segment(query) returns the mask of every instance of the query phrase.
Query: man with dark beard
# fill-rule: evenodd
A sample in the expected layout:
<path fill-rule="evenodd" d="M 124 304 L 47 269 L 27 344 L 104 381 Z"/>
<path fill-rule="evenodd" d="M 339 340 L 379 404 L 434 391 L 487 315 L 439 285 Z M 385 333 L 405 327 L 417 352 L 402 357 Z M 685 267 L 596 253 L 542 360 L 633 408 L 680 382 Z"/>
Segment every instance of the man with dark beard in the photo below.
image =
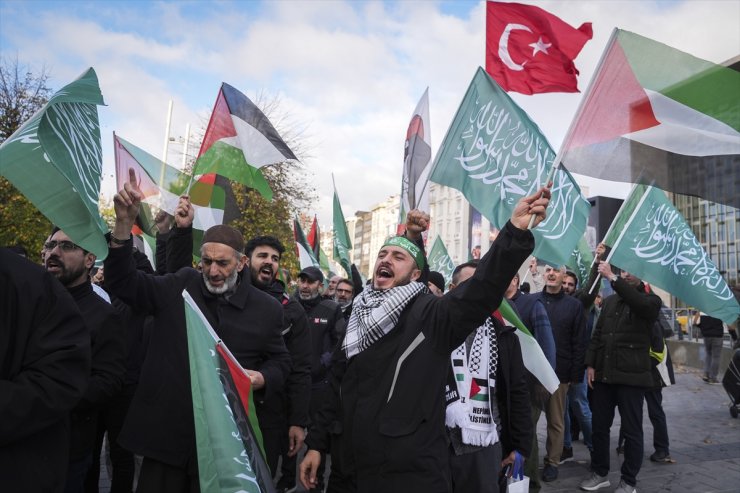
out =
<path fill-rule="evenodd" d="M 142 195 L 136 183 L 136 174 L 130 169 L 130 179 L 114 198 L 116 221 L 111 234 L 109 255 L 105 263 L 106 282 L 112 293 L 139 311 L 153 315 L 154 319 L 147 355 L 142 367 L 139 385 L 119 439 L 124 447 L 144 457 L 137 492 L 186 492 L 199 490 L 194 421 L 189 373 L 188 346 L 182 292 L 187 291 L 215 331 L 250 377 L 255 400 L 269 399 L 272 393 L 281 390 L 290 369 L 290 358 L 282 338 L 283 309 L 275 299 L 252 285 L 249 276 L 240 275 L 246 263 L 243 237 L 235 229 L 222 225 L 210 227 L 204 234 L 200 251 L 202 272 L 187 267 L 163 276 L 153 276 L 136 270 L 131 256 L 132 244 L 130 231 L 138 214 Z M 190 234 L 194 213 L 188 197 L 183 196 L 175 213 L 175 226 L 170 237 Z"/>
<path fill-rule="evenodd" d="M 285 292 L 285 285 L 277 277 L 280 267 L 280 261 L 285 249 L 281 242 L 273 236 L 259 236 L 249 240 L 245 248 L 247 263 L 253 285 L 276 299 L 283 306 L 284 316 L 282 336 L 292 360 L 292 368 L 283 391 L 274 394 L 271 399 L 258 401 L 256 408 L 263 436 L 267 461 L 271 471 L 276 472 L 279 456 L 283 457 L 283 474 L 278 485 L 278 492 L 295 487 L 295 456 L 302 447 L 305 437 L 305 431 L 309 424 L 309 407 L 311 395 L 311 341 L 307 326 L 306 315 L 300 303 Z"/>
<path fill-rule="evenodd" d="M 95 262 L 95 255 L 76 245 L 60 228 L 54 228 L 49 240 L 44 245 L 46 270 L 60 281 L 73 297 L 89 331 L 92 355 L 91 379 L 81 400 L 70 415 L 71 434 L 69 466 L 65 491 L 73 492 L 82 491 L 87 472 L 93 460 L 92 453 L 94 448 L 98 414 L 99 409 L 110 401 L 121 388 L 125 371 L 126 346 L 124 329 L 113 306 L 93 291 L 89 273 Z"/>
<path fill-rule="evenodd" d="M 422 233 L 428 228 L 429 216 L 419 211 L 410 211 L 407 216 L 406 235 L 390 238 L 380 249 L 374 267 L 372 281 L 355 300 L 342 349 L 348 358 L 344 372 L 332 371 L 332 390 L 317 416 L 316 433 L 312 430 L 307 439 L 309 450 L 301 466 L 301 480 L 305 487 L 316 487 L 316 472 L 321 461 L 320 452 L 326 450 L 328 434 L 325 430 L 336 418 L 342 422 L 341 449 L 344 471 L 354 476 L 358 493 L 382 491 L 388 493 L 419 491 L 427 493 L 445 493 L 451 490 L 448 444 L 445 432 L 445 386 L 449 370 L 451 352 L 498 307 L 511 278 L 534 248 L 534 238 L 527 228 L 533 216 L 535 226 L 543 221 L 550 194 L 547 187 L 517 203 L 510 221 L 505 226 L 468 281 L 440 298 L 427 293 L 425 274 L 429 271 L 420 241 Z"/>

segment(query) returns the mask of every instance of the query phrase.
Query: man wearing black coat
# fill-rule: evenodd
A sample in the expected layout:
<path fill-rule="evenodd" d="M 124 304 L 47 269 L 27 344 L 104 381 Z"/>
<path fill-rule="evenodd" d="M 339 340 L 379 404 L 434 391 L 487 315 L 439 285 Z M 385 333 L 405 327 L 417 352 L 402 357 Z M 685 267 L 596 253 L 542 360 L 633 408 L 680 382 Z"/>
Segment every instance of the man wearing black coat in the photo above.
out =
<path fill-rule="evenodd" d="M 428 294 L 422 272 L 428 270 L 422 247 L 416 243 L 428 226 L 429 216 L 418 211 L 410 211 L 407 217 L 407 237 L 393 237 L 382 246 L 375 264 L 372 283 L 355 299 L 343 346 L 348 361 L 341 382 L 332 377 L 332 393 L 319 414 L 315 439 L 313 431 L 308 435 L 309 450 L 301 466 L 301 480 L 305 487 L 314 487 L 321 451 L 325 451 L 328 433 L 322 431 L 338 414 L 342 423 L 341 446 L 345 471 L 354 475 L 358 492 L 449 492 L 451 488 L 448 447 L 444 426 L 445 418 L 444 390 L 449 370 L 450 353 L 498 307 L 511 278 L 533 249 L 535 240 L 527 228 L 531 217 L 535 216 L 535 225 L 543 220 L 549 197 L 549 189 L 540 189 L 536 195 L 522 199 L 472 277 L 463 285 L 441 297 Z"/>
<path fill-rule="evenodd" d="M 613 273 L 608 262 L 599 262 L 599 273 L 611 282 L 615 293 L 605 299 L 586 354 L 587 382 L 592 387 L 593 419 L 593 449 L 591 455 L 591 476 L 580 484 L 581 490 L 593 491 L 610 486 L 608 478 L 610 459 L 610 428 L 613 421 L 615 408 L 619 409 L 622 430 L 625 438 L 624 459 L 621 469 L 621 481 L 615 493 L 634 493 L 637 475 L 642 464 L 644 450 L 642 420 L 644 392 L 653 385 L 652 367 L 650 354 L 652 329 L 660 311 L 661 299 L 653 293 L 647 293 L 640 279 L 625 271 L 621 271 L 621 277 Z"/>
<path fill-rule="evenodd" d="M 111 237 L 110 252 L 105 264 L 107 283 L 112 292 L 132 307 L 154 316 L 154 324 L 137 391 L 119 439 L 122 446 L 144 456 L 137 492 L 197 491 L 199 483 L 186 330 L 182 291 L 187 290 L 210 324 L 249 375 L 256 400 L 265 399 L 282 387 L 290 369 L 290 357 L 282 340 L 283 308 L 274 298 L 251 285 L 249 276 L 240 275 L 246 263 L 243 238 L 239 232 L 227 226 L 214 226 L 205 232 L 201 249 L 202 272 L 187 267 L 163 276 L 152 276 L 136 270 L 131 257 L 132 244 L 130 231 L 138 213 L 142 195 L 137 186 L 135 174 L 131 170 L 130 179 L 114 198 L 116 221 Z M 193 209 L 187 198 L 182 197 L 175 214 L 176 227 L 170 235 L 184 234 L 192 227 Z"/>
<path fill-rule="evenodd" d="M 0 251 L 0 363 L 0 483 L 3 491 L 28 491 L 61 492 L 64 488 L 70 449 L 69 413 L 78 404 L 90 379 L 90 334 L 71 295 L 57 280 L 43 269 L 3 247 Z"/>
<path fill-rule="evenodd" d="M 268 465 L 275 474 L 279 457 L 283 456 L 284 464 L 289 457 L 294 457 L 303 446 L 305 431 L 309 424 L 309 407 L 311 395 L 311 342 L 304 310 L 300 304 L 286 293 L 284 284 L 277 277 L 280 267 L 280 262 L 285 249 L 281 242 L 273 236 L 259 236 L 248 240 L 245 251 L 252 284 L 273 297 L 282 305 L 284 312 L 284 321 L 282 335 L 292 361 L 292 368 L 283 391 L 275 394 L 273 399 L 258 401 L 256 408 L 263 436 Z M 295 460 L 293 460 L 293 480 L 295 476 Z"/>
<path fill-rule="evenodd" d="M 95 447 L 98 413 L 120 391 L 125 373 L 126 351 L 125 329 L 115 308 L 93 291 L 89 273 L 95 261 L 95 255 L 72 242 L 64 232 L 55 227 L 49 240 L 45 244 L 45 269 L 60 281 L 72 296 L 82 315 L 90 335 L 92 361 L 91 378 L 82 398 L 70 415 L 71 429 L 70 456 L 66 490 L 72 492 L 82 491 L 88 470 L 93 461 L 93 451 Z"/>

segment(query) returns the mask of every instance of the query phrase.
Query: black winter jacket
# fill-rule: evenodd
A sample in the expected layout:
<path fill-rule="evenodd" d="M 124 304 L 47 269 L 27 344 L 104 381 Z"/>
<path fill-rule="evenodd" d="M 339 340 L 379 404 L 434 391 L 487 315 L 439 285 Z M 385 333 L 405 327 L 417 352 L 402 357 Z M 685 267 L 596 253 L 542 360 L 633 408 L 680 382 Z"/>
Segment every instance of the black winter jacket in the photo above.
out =
<path fill-rule="evenodd" d="M 327 383 L 327 377 L 328 369 L 331 365 L 331 354 L 338 344 L 338 334 L 344 323 L 344 317 L 338 303 L 318 296 L 309 300 L 296 299 L 305 311 L 311 343 L 311 380 L 313 385 Z"/>
<path fill-rule="evenodd" d="M 579 383 L 583 381 L 585 345 L 583 335 L 585 331 L 586 321 L 582 304 L 575 298 L 565 294 L 562 290 L 556 294 L 547 293 L 545 289 L 536 295 L 544 303 L 552 329 L 556 350 L 556 374 L 562 383 Z"/>
<path fill-rule="evenodd" d="M 254 393 L 255 399 L 269 398 L 270 394 L 283 386 L 290 369 L 290 357 L 281 336 L 283 324 L 283 309 L 275 299 L 251 285 L 249 276 L 241 276 L 237 291 L 228 298 L 211 294 L 205 287 L 201 273 L 191 268 L 184 268 L 173 274 L 154 276 L 136 271 L 131 255 L 131 240 L 123 246 L 111 249 L 105 263 L 106 284 L 114 294 L 139 311 L 153 315 L 154 322 L 137 392 L 130 407 L 119 441 L 126 449 L 177 467 L 195 467 L 195 436 L 190 385 L 187 339 L 182 291 L 187 289 L 217 334 L 244 368 L 260 371 L 264 375 L 265 387 Z"/>
<path fill-rule="evenodd" d="M 68 291 L 54 278 L 39 266 L 6 249 L 0 249 L 0 483 L 2 491 L 39 491 L 50 492 L 63 491 L 68 464 L 69 444 L 69 412 L 79 401 L 90 379 L 90 335 L 77 306 Z"/>
<path fill-rule="evenodd" d="M 417 491 L 430 493 L 451 491 L 447 440 L 444 427 L 445 413 L 444 390 L 450 364 L 450 353 L 498 307 L 513 275 L 533 249 L 534 241 L 531 232 L 520 230 L 508 222 L 470 279 L 442 297 L 422 293 L 406 307 L 394 329 L 371 346 L 348 361 L 343 376 L 340 368 L 332 368 L 333 400 L 328 400 L 318 413 L 316 427 L 308 436 L 309 448 L 326 451 L 328 447 L 329 427 L 338 412 L 342 423 L 341 450 L 344 473 L 356 475 L 358 493 L 383 491 L 387 493 Z"/>
<path fill-rule="evenodd" d="M 642 387 L 653 387 L 653 380 L 651 359 L 649 355 L 652 327 L 658 316 L 662 303 L 657 294 L 645 293 L 643 283 L 636 288 L 631 286 L 623 279 L 618 278 L 612 285 L 616 293 L 605 299 L 586 355 L 586 365 L 595 369 L 595 381 L 610 384 L 628 385 Z"/>

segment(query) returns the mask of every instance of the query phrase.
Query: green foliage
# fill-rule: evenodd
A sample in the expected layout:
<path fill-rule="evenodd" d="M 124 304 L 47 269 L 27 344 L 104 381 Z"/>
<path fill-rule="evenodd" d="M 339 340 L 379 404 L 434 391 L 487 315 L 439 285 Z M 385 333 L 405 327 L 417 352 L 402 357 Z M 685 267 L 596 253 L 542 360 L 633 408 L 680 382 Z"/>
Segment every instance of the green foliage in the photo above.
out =
<path fill-rule="evenodd" d="M 298 274 L 299 266 L 291 224 L 296 211 L 308 205 L 313 197 L 314 191 L 306 182 L 300 163 L 283 163 L 262 168 L 262 172 L 273 190 L 273 201 L 268 201 L 257 192 L 242 185 L 233 183 L 233 189 L 238 206 L 241 212 L 241 217 L 230 224 L 242 232 L 246 240 L 259 235 L 271 235 L 276 237 L 282 242 L 286 249 L 281 262 L 281 267 L 289 270 L 294 279 Z"/>
<path fill-rule="evenodd" d="M 3 57 L 0 61 L 0 143 L 4 142 L 22 124 L 47 102 L 52 90 L 46 86 L 49 76 L 44 68 L 36 75 L 27 67 L 20 66 L 18 60 L 8 60 Z M 43 244 L 51 230 L 51 224 L 8 180 L 0 177 L 0 241 L 0 246 L 23 245 L 28 251 L 31 260 L 36 260 Z"/>

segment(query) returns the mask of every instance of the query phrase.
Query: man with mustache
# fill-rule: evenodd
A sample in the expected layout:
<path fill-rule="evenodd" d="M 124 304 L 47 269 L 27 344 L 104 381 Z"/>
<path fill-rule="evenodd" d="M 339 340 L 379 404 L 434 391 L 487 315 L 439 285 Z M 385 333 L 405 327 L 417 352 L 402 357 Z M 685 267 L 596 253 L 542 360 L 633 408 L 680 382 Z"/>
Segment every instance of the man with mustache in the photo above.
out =
<path fill-rule="evenodd" d="M 111 304 L 94 292 L 89 273 L 95 262 L 95 255 L 77 245 L 61 230 L 55 227 L 49 239 L 44 246 L 44 266 L 70 293 L 81 313 L 89 331 L 92 355 L 91 379 L 81 400 L 70 415 L 70 456 L 66 487 L 67 491 L 82 491 L 87 472 L 93 460 L 92 453 L 94 449 L 98 415 L 99 410 L 113 398 L 121 388 L 125 371 L 126 346 L 124 328 L 116 311 Z"/>
<path fill-rule="evenodd" d="M 316 472 L 321 459 L 320 452 L 328 449 L 328 427 L 335 418 L 343 423 L 340 441 L 344 472 L 354 475 L 358 493 L 383 491 L 389 493 L 415 491 L 430 493 L 450 492 L 451 488 L 447 438 L 445 432 L 445 389 L 452 351 L 498 307 L 511 278 L 533 249 L 535 240 L 527 227 L 532 216 L 535 226 L 543 220 L 550 195 L 549 188 L 542 188 L 534 195 L 520 200 L 507 223 L 468 281 L 440 298 L 428 293 L 426 286 L 428 269 L 421 241 L 421 233 L 428 228 L 429 216 L 417 210 L 408 212 L 406 236 L 391 237 L 380 249 L 373 271 L 373 281 L 355 299 L 342 349 L 348 359 L 343 372 L 332 371 L 332 392 L 318 414 L 316 428 L 308 435 L 309 450 L 301 466 L 301 481 L 307 488 L 316 486 Z"/>
<path fill-rule="evenodd" d="M 292 367 L 284 389 L 270 399 L 257 402 L 257 411 L 263 436 L 268 465 L 273 473 L 277 470 L 278 457 L 283 456 L 283 476 L 278 486 L 278 491 L 291 488 L 295 485 L 295 456 L 302 447 L 305 437 L 305 431 L 309 424 L 309 407 L 311 395 L 311 341 L 307 325 L 306 315 L 300 303 L 285 292 L 285 285 L 277 277 L 280 267 L 280 262 L 285 249 L 281 242 L 273 236 L 259 236 L 248 240 L 245 251 L 252 284 L 278 301 L 283 307 L 284 319 L 282 336 L 292 360 Z"/>
<path fill-rule="evenodd" d="M 204 234 L 200 251 L 202 273 L 187 266 L 165 276 L 153 276 L 136 270 L 131 258 L 132 242 L 130 231 L 138 214 L 142 195 L 137 185 L 134 171 L 130 170 L 129 180 L 114 197 L 116 220 L 111 234 L 109 255 L 105 263 L 106 282 L 112 292 L 132 307 L 154 317 L 148 351 L 142 369 L 138 388 L 119 439 L 124 447 L 144 457 L 137 492 L 178 492 L 199 491 L 199 486 L 185 316 L 182 291 L 186 289 L 214 330 L 249 375 L 256 400 L 267 399 L 282 387 L 290 370 L 290 358 L 282 338 L 283 309 L 275 299 L 252 285 L 249 276 L 241 275 L 246 263 L 243 236 L 235 229 L 222 225 L 210 227 Z M 192 235 L 193 209 L 187 196 L 182 196 L 175 212 L 176 227 L 172 230 L 170 240 L 180 235 Z"/>

